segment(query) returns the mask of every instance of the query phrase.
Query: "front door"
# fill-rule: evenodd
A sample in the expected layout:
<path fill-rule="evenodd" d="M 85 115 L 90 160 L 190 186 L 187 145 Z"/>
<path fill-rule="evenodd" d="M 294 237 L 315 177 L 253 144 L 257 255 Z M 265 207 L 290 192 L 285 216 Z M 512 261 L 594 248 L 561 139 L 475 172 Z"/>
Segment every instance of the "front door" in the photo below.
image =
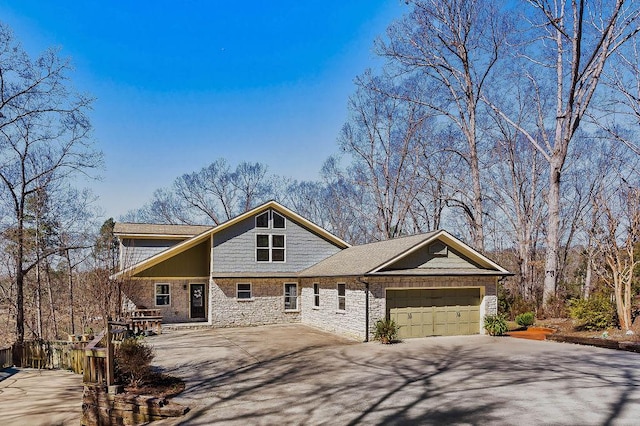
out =
<path fill-rule="evenodd" d="M 205 284 L 190 284 L 190 317 L 193 319 L 202 319 L 206 318 L 205 313 Z"/>

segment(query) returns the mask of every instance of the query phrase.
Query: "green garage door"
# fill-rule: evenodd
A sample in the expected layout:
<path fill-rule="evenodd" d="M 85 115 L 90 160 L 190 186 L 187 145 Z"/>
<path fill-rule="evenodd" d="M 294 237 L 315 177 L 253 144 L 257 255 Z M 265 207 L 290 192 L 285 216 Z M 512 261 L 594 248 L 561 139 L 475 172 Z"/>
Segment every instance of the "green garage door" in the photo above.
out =
<path fill-rule="evenodd" d="M 417 289 L 387 290 L 386 299 L 387 315 L 400 326 L 399 333 L 399 338 L 411 338 L 415 337 L 478 334 L 480 325 L 480 289 L 476 288 L 469 289 Z"/>

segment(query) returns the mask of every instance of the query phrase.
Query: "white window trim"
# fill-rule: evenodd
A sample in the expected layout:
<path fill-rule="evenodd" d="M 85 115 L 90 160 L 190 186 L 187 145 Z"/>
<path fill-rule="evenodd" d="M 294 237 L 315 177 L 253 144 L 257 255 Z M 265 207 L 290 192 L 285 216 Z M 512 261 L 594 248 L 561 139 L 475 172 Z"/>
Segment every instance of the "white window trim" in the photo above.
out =
<path fill-rule="evenodd" d="M 283 303 L 287 297 L 291 297 L 292 296 L 287 296 L 286 291 L 286 286 L 289 285 L 295 285 L 296 290 L 295 299 L 296 304 L 296 308 L 292 309 L 288 309 L 285 307 L 284 311 L 287 312 L 299 312 L 300 310 L 300 304 L 299 297 L 300 299 L 299 290 L 299 286 L 297 282 L 285 282 L 283 285 Z"/>
<path fill-rule="evenodd" d="M 256 263 L 286 263 L 287 259 L 287 234 L 282 234 L 276 233 L 276 234 L 257 232 L 255 235 L 255 248 L 254 255 Z M 273 261 L 273 249 L 284 250 L 284 259 L 281 261 Z M 258 247 L 258 236 L 263 235 L 268 236 L 269 245 L 266 247 Z M 258 260 L 258 249 L 268 250 L 269 256 L 269 261 Z M 273 247 L 273 236 L 282 236 L 284 240 L 284 247 Z"/>
<path fill-rule="evenodd" d="M 256 215 L 254 218 L 254 224 L 256 229 L 270 229 L 271 221 L 271 216 L 270 211 L 266 211 Z M 257 218 L 265 214 L 266 212 L 267 214 L 267 226 L 265 227 L 259 227 L 257 223 Z"/>
<path fill-rule="evenodd" d="M 313 303 L 312 307 L 317 309 L 320 308 L 320 287 L 319 283 L 313 283 L 312 287 L 313 295 Z M 316 287 L 318 291 L 316 294 Z"/>
<path fill-rule="evenodd" d="M 171 293 L 171 287 L 170 283 L 155 283 L 154 290 L 154 306 L 157 307 L 164 307 L 171 306 L 171 299 L 172 301 Z M 168 303 L 166 304 L 157 304 L 157 297 L 159 296 L 168 296 Z M 168 293 L 158 293 L 158 286 L 162 286 L 160 285 L 166 285 L 168 289 Z"/>
<path fill-rule="evenodd" d="M 337 301 L 336 310 L 341 313 L 346 311 L 346 283 L 337 283 L 336 288 L 337 294 L 337 296 L 336 303 Z M 344 296 L 340 296 L 340 294 L 339 289 L 340 285 L 344 285 Z M 344 309 L 340 309 L 340 299 L 344 299 Z"/>
<path fill-rule="evenodd" d="M 254 225 L 256 229 L 260 229 L 262 230 L 266 229 L 279 230 L 285 230 L 287 221 L 285 216 L 273 210 L 268 210 L 259 214 L 255 215 L 254 220 Z M 275 214 L 283 218 L 284 227 L 280 228 L 276 228 L 274 225 L 274 221 L 273 218 Z M 259 227 L 257 223 L 257 219 L 261 216 L 267 213 L 267 227 Z"/>
<path fill-rule="evenodd" d="M 252 283 L 248 282 L 239 282 L 237 283 L 236 284 L 236 301 L 243 302 L 249 301 L 253 301 L 254 300 L 253 293 L 253 287 Z M 239 285 L 244 285 L 246 284 L 250 285 L 249 286 L 249 293 L 250 297 L 248 298 L 242 298 L 238 297 L 239 287 Z M 246 292 L 248 290 L 242 290 L 242 292 Z"/>
<path fill-rule="evenodd" d="M 278 230 L 286 230 L 286 223 L 287 221 L 285 216 L 275 211 L 271 210 L 270 211 L 270 221 L 271 229 Z M 284 226 L 281 228 L 276 228 L 273 224 L 273 216 L 274 214 L 279 216 L 283 218 L 283 220 Z"/>

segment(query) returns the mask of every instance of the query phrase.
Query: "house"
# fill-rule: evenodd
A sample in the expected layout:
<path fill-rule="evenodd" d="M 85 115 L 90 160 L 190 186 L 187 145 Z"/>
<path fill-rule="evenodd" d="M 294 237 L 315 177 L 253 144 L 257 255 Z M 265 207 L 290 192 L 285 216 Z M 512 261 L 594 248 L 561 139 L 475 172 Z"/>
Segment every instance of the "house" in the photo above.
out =
<path fill-rule="evenodd" d="M 353 246 L 278 203 L 270 201 L 215 227 L 191 227 L 139 224 L 116 224 L 114 231 L 120 242 L 122 269 L 112 278 L 129 281 L 127 297 L 138 307 L 161 309 L 164 322 L 182 322 L 205 321 L 213 327 L 243 326 L 299 322 L 354 339 L 367 340 L 372 337 L 375 321 L 390 317 L 400 324 L 400 338 L 482 333 L 482 317 L 497 312 L 497 286 L 499 278 L 510 275 L 508 271 L 443 230 L 357 246 Z"/>

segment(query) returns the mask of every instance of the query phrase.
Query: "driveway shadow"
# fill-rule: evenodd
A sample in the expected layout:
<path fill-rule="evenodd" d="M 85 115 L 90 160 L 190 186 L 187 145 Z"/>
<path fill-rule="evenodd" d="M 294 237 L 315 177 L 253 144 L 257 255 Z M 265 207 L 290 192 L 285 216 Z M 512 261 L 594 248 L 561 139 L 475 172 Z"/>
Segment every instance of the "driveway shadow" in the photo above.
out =
<path fill-rule="evenodd" d="M 192 408 L 183 421 L 189 424 L 208 424 L 214 422 L 233 424 L 259 423 L 264 424 L 468 424 L 558 423 L 609 424 L 624 423 L 640 417 L 638 380 L 640 376 L 640 357 L 635 354 L 626 354 L 621 358 L 611 355 L 620 353 L 576 350 L 574 346 L 541 342 L 513 343 L 513 339 L 497 339 L 481 336 L 451 339 L 445 338 L 417 339 L 394 345 L 365 344 L 319 338 L 305 339 L 304 333 L 319 333 L 302 327 L 284 331 L 299 334 L 288 347 L 280 334 L 274 336 L 274 343 L 269 343 L 269 335 L 276 330 L 248 329 L 231 332 L 191 336 L 174 349 L 168 344 L 157 348 L 157 358 L 166 372 L 185 378 L 188 387 L 175 400 Z M 173 350 L 178 350 L 181 363 L 162 362 L 176 357 L 164 357 Z M 188 354 L 199 354 L 190 360 Z"/>

